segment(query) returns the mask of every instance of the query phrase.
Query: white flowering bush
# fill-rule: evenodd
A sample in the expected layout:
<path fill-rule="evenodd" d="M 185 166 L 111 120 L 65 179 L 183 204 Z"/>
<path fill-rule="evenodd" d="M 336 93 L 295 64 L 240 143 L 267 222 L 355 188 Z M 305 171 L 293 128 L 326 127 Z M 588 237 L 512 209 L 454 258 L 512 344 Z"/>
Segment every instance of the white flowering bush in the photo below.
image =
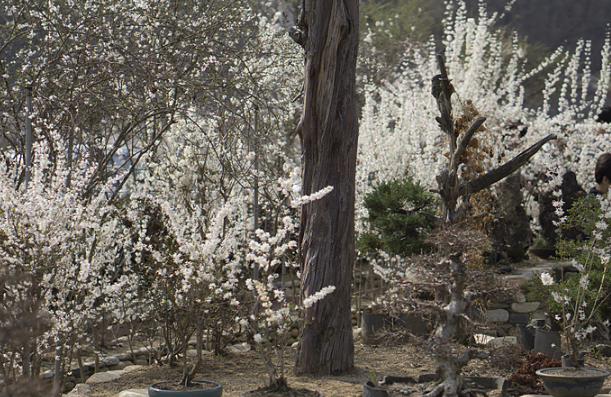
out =
<path fill-rule="evenodd" d="M 3 138 L 0 198 L 0 255 L 10 273 L 19 270 L 31 281 L 17 283 L 18 293 L 33 301 L 51 325 L 24 346 L 3 343 L 0 349 L 10 360 L 2 362 L 8 374 L 15 365 L 26 376 L 30 353 L 39 367 L 41 355 L 59 347 L 59 357 L 67 365 L 83 343 L 91 343 L 109 327 L 128 324 L 131 331 L 128 339 L 133 349 L 136 335 L 147 337 L 152 357 L 173 359 L 186 351 L 188 338 L 210 329 L 213 347 L 220 351 L 222 331 L 233 326 L 245 277 L 245 254 L 253 222 L 253 189 L 260 188 L 261 222 L 271 222 L 265 210 L 271 185 L 286 166 L 292 166 L 295 149 L 294 123 L 302 64 L 298 48 L 280 28 L 281 18 L 254 16 L 244 2 L 207 3 L 196 0 L 174 4 L 145 1 L 109 2 L 102 7 L 88 3 L 46 4 L 31 10 L 24 4 L 10 0 L 0 34 L 7 44 L 0 50 L 9 52 L 2 77 L 0 121 L 8 141 Z M 33 175 L 25 190 L 21 137 L 27 84 L 32 84 L 34 157 Z"/>
<path fill-rule="evenodd" d="M 290 336 L 289 332 L 297 319 L 298 312 L 311 313 L 313 305 L 334 291 L 335 286 L 326 286 L 318 291 L 304 291 L 305 297 L 301 303 L 295 296 L 290 300 L 286 295 L 280 278 L 282 266 L 298 269 L 296 233 L 299 225 L 297 217 L 291 216 L 292 208 L 298 208 L 303 204 L 322 198 L 331 191 L 332 187 L 325 188 L 309 196 L 300 196 L 294 191 L 297 174 L 296 169 L 288 178 L 279 180 L 277 191 L 279 202 L 274 211 L 277 221 L 270 233 L 259 228 L 256 232 L 256 238 L 250 241 L 247 258 L 257 270 L 258 276 L 246 279 L 246 286 L 253 298 L 250 305 L 246 306 L 248 312 L 243 313 L 240 321 L 242 325 L 249 328 L 253 334 L 257 349 L 263 361 L 269 376 L 269 387 L 276 388 L 286 386 L 284 363 L 284 353 Z"/>
<path fill-rule="evenodd" d="M 154 324 L 156 333 L 162 340 L 158 358 L 167 358 L 171 364 L 178 355 L 183 356 L 183 383 L 193 378 L 200 365 L 204 330 L 209 330 L 213 348 L 220 354 L 223 346 L 221 338 L 223 331 L 231 329 L 240 302 L 238 298 L 244 275 L 244 256 L 241 251 L 247 236 L 245 227 L 248 217 L 244 201 L 239 199 L 231 200 L 211 214 L 212 218 L 205 224 L 200 207 L 188 208 L 150 196 L 147 201 L 133 201 L 129 219 L 142 221 L 134 227 L 139 235 L 138 248 L 132 252 L 136 257 L 134 267 L 140 289 L 139 298 L 148 309 L 141 320 Z M 198 356 L 197 364 L 187 374 L 186 355 L 189 341 L 192 336 L 196 337 Z"/>
<path fill-rule="evenodd" d="M 611 200 L 605 196 L 588 196 L 578 203 L 566 215 L 562 209 L 562 190 L 554 190 L 557 198 L 554 203 L 559 220 L 557 224 L 561 229 L 576 228 L 582 231 L 582 238 L 577 240 L 559 239 L 558 252 L 561 259 L 568 260 L 576 272 L 567 272 L 560 275 L 560 279 L 556 279 L 546 272 L 540 274 L 538 278 L 530 281 L 529 286 L 537 295 L 548 303 L 550 315 L 562 326 L 565 340 L 573 364 L 578 366 L 579 344 L 597 330 L 608 337 L 608 316 L 610 308 L 607 301 L 610 294 L 611 282 L 611 274 L 609 266 L 611 243 L 609 228 L 611 220 Z M 551 178 L 553 185 L 561 182 L 557 178 Z"/>
<path fill-rule="evenodd" d="M 30 366 L 36 371 L 40 370 L 41 355 L 53 348 L 63 365 L 70 362 L 71 357 L 90 336 L 84 331 L 97 328 L 105 311 L 112 310 L 117 296 L 135 291 L 136 283 L 130 271 L 130 263 L 120 256 L 125 244 L 125 229 L 116 216 L 115 208 L 109 205 L 107 197 L 114 180 L 99 187 L 93 197 L 86 199 L 82 197 L 83 190 L 96 167 L 84 160 L 75 164 L 72 170 L 67 165 L 61 139 L 55 135 L 48 140 L 35 145 L 31 181 L 25 186 L 19 184 L 19 176 L 23 169 L 10 169 L 4 162 L 0 170 L 0 257 L 6 273 L 24 275 L 23 281 L 13 284 L 11 293 L 37 308 L 37 315 L 50 324 L 43 332 L 35 333 L 21 345 L 1 345 L 1 354 L 14 357 L 19 355 L 21 364 L 18 372 L 31 376 Z M 10 361 L 2 361 L 2 365 L 10 365 Z"/>

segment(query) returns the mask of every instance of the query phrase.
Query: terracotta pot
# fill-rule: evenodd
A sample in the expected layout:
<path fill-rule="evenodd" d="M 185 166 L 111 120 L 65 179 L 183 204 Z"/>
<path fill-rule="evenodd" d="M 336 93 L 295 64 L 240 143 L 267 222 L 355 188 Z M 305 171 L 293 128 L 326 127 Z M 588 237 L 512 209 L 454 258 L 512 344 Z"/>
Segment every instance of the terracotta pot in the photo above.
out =
<path fill-rule="evenodd" d="M 220 383 L 209 381 L 203 381 L 193 380 L 192 383 L 208 384 L 214 386 L 207 389 L 175 390 L 167 390 L 163 389 L 164 384 L 170 383 L 174 383 L 173 381 L 161 382 L 151 385 L 148 390 L 149 397 L 222 397 L 222 387 Z"/>
<path fill-rule="evenodd" d="M 552 397 L 594 397 L 599 393 L 603 386 L 605 380 L 611 373 L 610 371 L 594 368 L 588 368 L 580 369 L 569 367 L 557 367 L 553 368 L 544 368 L 535 372 L 542 380 L 546 390 Z M 584 375 L 579 373 L 587 371 Z M 557 374 L 560 370 L 563 373 Z M 566 373 L 573 372 L 573 374 Z"/>

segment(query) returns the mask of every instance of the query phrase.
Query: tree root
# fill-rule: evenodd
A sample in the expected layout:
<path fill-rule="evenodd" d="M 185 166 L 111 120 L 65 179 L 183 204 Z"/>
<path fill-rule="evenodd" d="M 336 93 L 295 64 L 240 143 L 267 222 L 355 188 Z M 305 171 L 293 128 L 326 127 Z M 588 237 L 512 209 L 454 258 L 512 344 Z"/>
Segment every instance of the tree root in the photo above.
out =
<path fill-rule="evenodd" d="M 422 397 L 442 397 L 444 393 L 444 385 L 445 384 L 441 383 L 432 390 L 428 392 L 425 391 L 425 394 L 422 395 Z"/>

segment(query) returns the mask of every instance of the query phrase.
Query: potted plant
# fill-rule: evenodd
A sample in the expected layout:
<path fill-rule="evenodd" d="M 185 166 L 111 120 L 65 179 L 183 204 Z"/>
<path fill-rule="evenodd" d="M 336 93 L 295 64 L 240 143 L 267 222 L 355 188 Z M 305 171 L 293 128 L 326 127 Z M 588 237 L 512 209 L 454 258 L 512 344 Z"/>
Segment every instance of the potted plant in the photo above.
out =
<path fill-rule="evenodd" d="M 170 365 L 176 365 L 176 358 L 182 357 L 182 379 L 159 382 L 149 386 L 149 396 L 219 397 L 222 393 L 222 385 L 206 380 L 194 380 L 202 362 L 204 329 L 212 329 L 215 335 L 221 335 L 222 329 L 218 326 L 230 326 L 228 320 L 235 321 L 239 303 L 236 297 L 241 288 L 239 281 L 243 271 L 241 250 L 247 210 L 240 200 L 230 201 L 217 210 L 207 225 L 202 225 L 201 212 L 178 207 L 171 207 L 162 203 L 158 206 L 159 236 L 147 239 L 149 243 L 142 254 L 143 259 L 141 271 L 142 283 L 147 282 L 146 297 L 152 308 L 149 313 L 151 320 L 157 321 L 163 345 L 160 349 Z M 187 355 L 190 340 L 195 335 L 196 361 L 192 366 L 188 366 Z M 219 336 L 215 349 L 220 354 L 222 341 Z"/>
<path fill-rule="evenodd" d="M 246 280 L 246 285 L 251 295 L 250 305 L 244 306 L 247 311 L 243 313 L 242 324 L 250 329 L 259 354 L 269 375 L 269 383 L 261 388 L 246 391 L 240 395 L 243 397 L 260 397 L 283 392 L 288 394 L 290 389 L 285 376 L 284 354 L 287 347 L 292 324 L 296 321 L 294 313 L 305 313 L 305 321 L 317 321 L 308 317 L 316 303 L 335 290 L 335 286 L 324 286 L 316 293 L 308 293 L 301 303 L 289 302 L 282 287 L 277 281 L 279 266 L 291 266 L 298 267 L 295 250 L 297 244 L 294 238 L 298 223 L 292 210 L 302 204 L 322 197 L 333 189 L 330 186 L 311 196 L 303 196 L 291 203 L 292 209 L 285 205 L 291 194 L 290 190 L 281 191 L 281 197 L 276 208 L 272 210 L 272 218 L 278 221 L 272 226 L 275 230 L 273 234 L 260 229 L 256 231 L 257 239 L 250 242 L 248 258 L 256 268 L 255 277 Z M 322 397 L 323 393 L 317 390 L 299 387 L 300 396 Z"/>
<path fill-rule="evenodd" d="M 603 386 L 604 380 L 611 372 L 601 369 L 584 367 L 579 359 L 581 342 L 600 327 L 607 327 L 609 321 L 602 322 L 601 315 L 610 294 L 608 284 L 610 278 L 608 249 L 610 241 L 608 227 L 611 217 L 611 202 L 608 197 L 589 197 L 574 207 L 565 218 L 562 211 L 560 191 L 556 201 L 560 219 L 559 226 L 563 228 L 578 228 L 584 231 L 588 239 L 575 241 L 559 240 L 559 252 L 562 258 L 572 257 L 572 266 L 580 272 L 566 279 L 556 280 L 548 273 L 541 273 L 539 278 L 541 290 L 548 298 L 551 313 L 563 329 L 563 334 L 569 354 L 563 358 L 563 367 L 542 369 L 536 372 L 542 379 L 546 390 L 555 397 L 572 396 L 595 396 Z"/>

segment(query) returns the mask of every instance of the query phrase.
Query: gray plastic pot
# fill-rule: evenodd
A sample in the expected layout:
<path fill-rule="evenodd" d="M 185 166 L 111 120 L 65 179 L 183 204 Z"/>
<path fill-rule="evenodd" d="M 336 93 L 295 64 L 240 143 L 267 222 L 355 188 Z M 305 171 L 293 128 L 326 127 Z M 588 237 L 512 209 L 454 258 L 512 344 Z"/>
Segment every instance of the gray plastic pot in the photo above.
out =
<path fill-rule="evenodd" d="M 201 381 L 193 380 L 192 383 L 208 384 L 214 386 L 206 389 L 176 390 L 163 390 L 164 384 L 176 383 L 172 381 L 161 382 L 151 385 L 148 390 L 149 397 L 222 397 L 222 387 L 220 383 L 209 381 Z"/>
<path fill-rule="evenodd" d="M 580 370 L 573 368 L 557 367 L 546 368 L 536 371 L 536 374 L 542 379 L 545 389 L 551 396 L 558 397 L 594 397 L 599 393 L 603 386 L 605 380 L 611 373 L 606 370 L 594 368 L 583 368 L 594 374 L 588 375 L 579 375 Z M 576 373 L 572 376 L 567 374 L 553 374 L 559 370 L 572 370 Z"/>

